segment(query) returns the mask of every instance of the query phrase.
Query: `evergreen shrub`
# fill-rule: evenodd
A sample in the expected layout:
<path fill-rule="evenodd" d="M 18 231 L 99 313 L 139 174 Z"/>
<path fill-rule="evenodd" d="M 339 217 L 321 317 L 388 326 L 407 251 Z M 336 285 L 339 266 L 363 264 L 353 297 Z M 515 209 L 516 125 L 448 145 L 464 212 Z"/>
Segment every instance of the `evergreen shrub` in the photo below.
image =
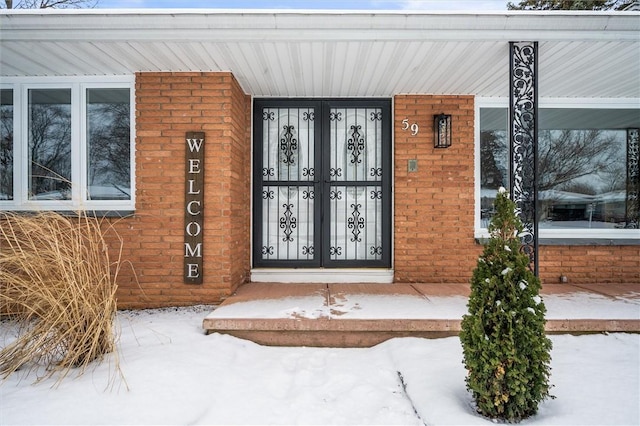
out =
<path fill-rule="evenodd" d="M 495 201 L 496 213 L 489 226 L 491 237 L 478 261 L 471 280 L 471 292 L 468 303 L 468 314 L 463 316 L 460 337 L 463 350 L 463 362 L 468 372 L 466 380 L 467 389 L 471 392 L 478 412 L 488 418 L 516 422 L 536 414 L 539 404 L 547 398 L 551 398 L 549 379 L 552 342 L 545 335 L 545 306 L 539 295 L 541 282 L 529 268 L 529 257 L 520 251 L 523 226 L 515 212 L 516 206 L 504 188 L 500 188 Z"/>

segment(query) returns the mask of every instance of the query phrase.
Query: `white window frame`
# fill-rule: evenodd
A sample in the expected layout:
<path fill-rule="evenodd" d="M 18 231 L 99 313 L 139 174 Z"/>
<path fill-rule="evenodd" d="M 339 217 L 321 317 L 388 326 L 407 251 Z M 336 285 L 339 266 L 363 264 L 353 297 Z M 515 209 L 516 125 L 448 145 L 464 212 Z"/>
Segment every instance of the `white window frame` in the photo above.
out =
<path fill-rule="evenodd" d="M 477 97 L 475 101 L 474 150 L 474 167 L 475 176 L 474 191 L 475 195 L 474 236 L 478 239 L 488 239 L 490 235 L 486 227 L 482 227 L 481 216 L 481 184 L 480 173 L 481 169 L 480 156 L 480 108 L 503 108 L 508 109 L 510 99 L 503 97 L 495 97 L 491 98 Z M 636 229 L 539 229 L 539 239 L 560 240 L 609 240 L 613 243 L 617 240 L 640 240 L 640 230 Z M 638 109 L 640 115 L 640 98 L 542 98 L 538 102 L 538 109 L 551 108 L 596 109 Z"/>
<path fill-rule="evenodd" d="M 13 89 L 13 126 L 14 132 L 13 161 L 13 173 L 14 189 L 13 200 L 0 200 L 0 210 L 13 211 L 36 211 L 43 210 L 66 211 L 135 211 L 135 76 L 103 77 L 3 77 L 0 89 Z M 102 89 L 117 88 L 128 89 L 130 94 L 130 187 L 131 195 L 129 200 L 87 200 L 87 185 L 86 90 L 97 88 Z M 28 172 L 28 93 L 29 89 L 71 89 L 71 175 L 72 187 L 70 200 L 30 200 L 28 196 L 29 177 Z"/>

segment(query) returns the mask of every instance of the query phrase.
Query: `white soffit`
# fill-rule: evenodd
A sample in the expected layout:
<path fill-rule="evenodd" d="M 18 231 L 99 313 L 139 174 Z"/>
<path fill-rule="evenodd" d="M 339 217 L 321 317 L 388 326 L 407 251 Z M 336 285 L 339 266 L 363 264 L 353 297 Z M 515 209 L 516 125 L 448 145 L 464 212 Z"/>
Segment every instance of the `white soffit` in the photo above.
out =
<path fill-rule="evenodd" d="M 247 93 L 257 96 L 391 96 L 398 93 L 471 94 L 484 97 L 508 96 L 509 41 L 539 41 L 539 95 L 545 97 L 581 97 L 640 98 L 640 12 L 596 13 L 448 13 L 287 11 L 161 10 L 115 10 L 84 9 L 45 11 L 0 11 L 0 77 L 125 75 L 148 71 L 231 71 Z"/>

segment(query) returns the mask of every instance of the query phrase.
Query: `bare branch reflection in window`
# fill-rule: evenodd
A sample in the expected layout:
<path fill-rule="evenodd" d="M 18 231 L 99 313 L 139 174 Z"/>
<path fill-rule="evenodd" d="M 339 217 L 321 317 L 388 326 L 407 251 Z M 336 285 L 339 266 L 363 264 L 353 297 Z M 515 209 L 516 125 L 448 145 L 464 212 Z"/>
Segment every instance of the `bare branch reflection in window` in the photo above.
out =
<path fill-rule="evenodd" d="M 57 200 L 66 200 L 71 199 L 71 89 L 30 89 L 29 94 L 29 122 L 28 126 L 29 136 L 29 199 Z"/>
<path fill-rule="evenodd" d="M 563 130 L 541 130 L 539 137 L 539 197 L 541 205 L 539 221 L 546 227 L 583 228 L 607 228 L 622 227 L 625 222 L 626 176 L 626 131 L 593 129 L 587 130 Z"/>
<path fill-rule="evenodd" d="M 93 200 L 126 200 L 131 199 L 130 164 L 130 94 L 129 89 L 116 88 L 110 89 L 87 89 L 87 177 L 88 191 L 87 198 Z"/>
<path fill-rule="evenodd" d="M 551 108 L 540 110 L 540 128 L 538 136 L 538 177 L 539 221 L 541 228 L 554 229 L 624 228 L 629 220 L 626 216 L 627 192 L 627 142 L 626 129 L 640 127 L 640 115 L 637 110 L 625 109 L 608 109 Z M 508 175 L 507 108 L 480 108 L 480 146 L 481 224 L 486 227 L 493 213 L 492 207 L 497 189 L 501 186 L 507 187 Z"/>
<path fill-rule="evenodd" d="M 13 111 L 13 90 L 9 89 L 0 90 L 0 200 L 13 200 Z"/>

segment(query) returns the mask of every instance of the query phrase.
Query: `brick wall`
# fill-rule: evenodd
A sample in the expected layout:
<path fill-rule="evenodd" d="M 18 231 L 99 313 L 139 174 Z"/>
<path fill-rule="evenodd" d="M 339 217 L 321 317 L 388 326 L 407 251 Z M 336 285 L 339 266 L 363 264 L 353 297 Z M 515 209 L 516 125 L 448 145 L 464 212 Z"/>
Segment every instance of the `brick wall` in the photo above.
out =
<path fill-rule="evenodd" d="M 198 73 L 138 73 L 136 79 L 136 210 L 134 216 L 110 221 L 123 241 L 122 259 L 126 261 L 120 272 L 118 299 L 120 308 L 167 306 L 220 302 L 248 279 L 250 267 L 250 100 L 230 73 Z M 471 96 L 399 95 L 395 99 L 394 263 L 396 282 L 456 283 L 468 281 L 482 248 L 474 241 L 474 100 Z M 542 246 L 540 252 L 540 265 L 542 282 L 557 282 L 560 275 L 567 275 L 571 283 L 640 282 L 640 246 Z M 200 285 L 183 284 L 183 256 L 185 153 L 184 139 L 186 131 L 204 131 L 206 136 L 204 234 L 204 283 Z M 433 149 L 433 115 L 443 112 L 452 115 L 454 145 L 447 149 Z M 417 135 L 402 129 L 404 119 L 419 126 Z M 407 172 L 408 160 L 418 160 L 417 172 Z M 115 236 L 111 233 L 114 249 L 118 245 Z"/>
<path fill-rule="evenodd" d="M 215 303 L 232 293 L 236 287 L 247 280 L 249 268 L 250 132 L 250 100 L 230 73 L 190 73 L 137 73 L 136 79 L 136 210 L 133 217 L 112 221 L 115 229 L 123 240 L 122 259 L 130 262 L 135 272 L 125 264 L 122 269 L 117 296 L 119 307 L 144 307 Z M 204 236 L 203 246 L 204 280 L 202 285 L 183 284 L 185 155 L 185 133 L 189 131 L 205 131 Z"/>
<path fill-rule="evenodd" d="M 395 177 L 394 198 L 395 229 L 394 240 L 395 256 L 394 260 L 395 282 L 455 283 L 468 281 L 481 249 L 474 241 L 474 97 L 469 96 L 400 95 L 395 97 L 394 107 L 395 111 Z M 445 149 L 434 149 L 433 132 L 433 116 L 441 113 L 452 114 L 452 147 Z M 419 127 L 418 135 L 413 136 L 410 130 L 403 130 L 402 119 L 410 124 L 417 123 Z M 418 172 L 408 172 L 408 162 L 411 158 L 418 161 Z"/>
<path fill-rule="evenodd" d="M 394 262 L 396 282 L 424 282 L 431 283 L 468 282 L 482 248 L 474 239 L 474 100 L 472 96 L 401 95 L 395 97 L 395 195 L 395 255 Z M 570 283 L 640 283 L 640 246 L 544 246 L 539 247 L 540 276 L 543 283 L 558 283 L 561 275 L 567 276 Z M 453 139 L 452 147 L 445 149 L 433 149 L 433 115 L 444 112 L 452 115 Z M 403 119 L 419 124 L 419 133 L 414 136 L 403 128 Z M 418 159 L 418 171 L 414 173 L 407 172 L 408 159 Z"/>
<path fill-rule="evenodd" d="M 543 283 L 558 283 L 561 275 L 566 276 L 571 284 L 640 283 L 640 246 L 540 246 L 540 277 Z"/>
<path fill-rule="evenodd" d="M 251 104 L 250 97 L 245 94 L 235 80 L 232 89 L 232 96 L 235 101 L 231 104 L 230 129 L 226 131 L 231 139 L 230 148 L 230 207 L 230 229 L 231 233 L 228 237 L 228 253 L 227 257 L 229 264 L 229 284 L 231 289 L 235 290 L 239 284 L 249 280 L 251 240 L 250 220 L 251 214 L 251 119 Z"/>

